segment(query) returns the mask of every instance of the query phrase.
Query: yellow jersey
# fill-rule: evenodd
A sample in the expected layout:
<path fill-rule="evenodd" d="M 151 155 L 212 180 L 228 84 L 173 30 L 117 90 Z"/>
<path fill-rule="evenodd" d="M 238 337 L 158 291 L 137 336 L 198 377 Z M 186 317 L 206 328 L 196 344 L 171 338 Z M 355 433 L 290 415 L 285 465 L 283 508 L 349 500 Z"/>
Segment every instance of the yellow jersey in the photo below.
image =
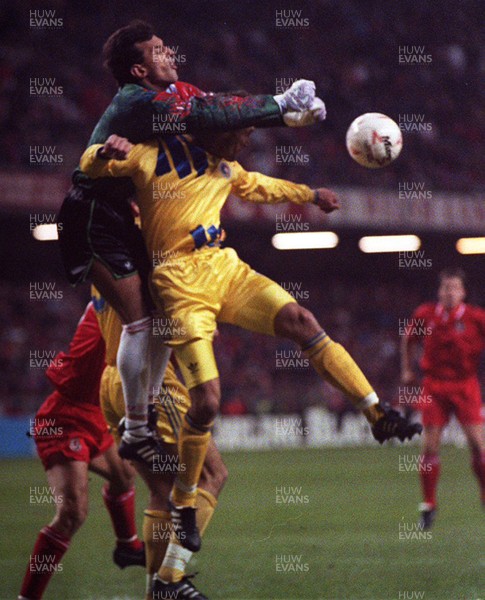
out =
<path fill-rule="evenodd" d="M 81 157 L 81 169 L 92 178 L 111 176 L 131 177 L 137 189 L 137 200 L 140 209 L 141 225 L 147 249 L 154 261 L 164 262 L 179 255 L 187 254 L 206 245 L 217 245 L 221 239 L 220 212 L 229 195 L 233 194 L 245 201 L 260 203 L 278 203 L 290 201 L 297 204 L 308 203 L 314 201 L 314 193 L 308 186 L 270 177 L 256 172 L 248 172 L 236 161 L 229 161 L 211 156 L 184 136 L 175 136 L 167 140 L 155 140 L 135 145 L 125 160 L 108 160 L 97 157 L 100 144 L 90 146 Z"/>

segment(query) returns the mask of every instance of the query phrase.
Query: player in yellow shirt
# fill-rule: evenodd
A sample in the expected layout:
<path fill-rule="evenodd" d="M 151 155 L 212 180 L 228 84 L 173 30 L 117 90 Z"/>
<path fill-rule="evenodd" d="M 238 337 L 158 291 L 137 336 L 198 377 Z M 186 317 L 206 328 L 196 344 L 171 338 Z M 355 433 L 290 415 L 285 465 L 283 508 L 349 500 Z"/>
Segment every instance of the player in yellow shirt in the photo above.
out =
<path fill-rule="evenodd" d="M 187 548 L 197 552 L 201 544 L 196 526 L 194 506 L 198 481 L 211 435 L 211 427 L 219 408 L 220 384 L 212 343 L 218 321 L 233 324 L 255 332 L 289 338 L 299 345 L 319 375 L 344 392 L 369 420 L 375 438 L 381 442 L 392 437 L 410 438 L 421 429 L 419 425 L 411 424 L 397 413 L 382 407 L 375 392 L 357 365 L 343 347 L 330 339 L 311 312 L 301 306 L 275 282 L 251 269 L 231 248 L 221 248 L 220 210 L 231 193 L 246 201 L 260 203 L 292 202 L 297 204 L 314 203 L 327 213 L 339 207 L 334 193 L 324 188 L 313 190 L 307 186 L 246 171 L 235 159 L 238 152 L 248 144 L 250 129 L 225 133 L 203 141 L 210 153 L 198 146 L 187 136 L 176 136 L 169 140 L 133 145 L 126 139 L 111 135 L 104 145 L 92 145 L 81 158 L 81 168 L 92 178 L 104 176 L 130 176 L 136 187 L 144 238 L 150 255 L 161 262 L 153 270 L 152 283 L 155 302 L 167 320 L 171 335 L 170 341 L 191 396 L 191 407 L 185 416 L 180 432 L 178 446 L 180 460 L 188 466 L 184 473 L 179 473 L 172 491 L 172 519 Z"/>
<path fill-rule="evenodd" d="M 155 457 L 150 466 L 136 460 L 133 465 L 145 482 L 150 492 L 148 508 L 144 511 L 143 534 L 145 545 L 147 576 L 147 600 L 154 598 L 191 598 L 195 600 L 206 599 L 185 575 L 185 568 L 193 553 L 182 547 L 172 530 L 168 499 L 176 473 L 183 468 L 183 463 L 177 460 L 177 441 L 180 424 L 190 405 L 190 397 L 187 389 L 176 376 L 174 366 L 169 362 L 159 394 L 153 394 L 154 408 L 150 421 L 156 421 L 156 431 L 164 443 L 165 455 Z M 105 346 L 105 368 L 101 379 L 100 392 L 100 406 L 118 446 L 120 442 L 119 424 L 125 415 L 125 406 L 120 375 L 116 366 L 116 360 L 122 329 L 122 323 L 116 312 L 104 299 L 92 286 L 92 301 Z M 227 470 L 213 441 L 207 455 L 198 488 L 196 502 L 198 526 L 201 532 L 205 531 L 212 517 L 227 476 Z"/>

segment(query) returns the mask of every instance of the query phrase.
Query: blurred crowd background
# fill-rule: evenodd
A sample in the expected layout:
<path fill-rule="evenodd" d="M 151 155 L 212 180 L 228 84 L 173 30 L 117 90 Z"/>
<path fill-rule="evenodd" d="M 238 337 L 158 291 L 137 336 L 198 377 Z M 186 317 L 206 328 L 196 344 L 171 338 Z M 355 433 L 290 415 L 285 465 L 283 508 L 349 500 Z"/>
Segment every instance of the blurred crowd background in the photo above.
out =
<path fill-rule="evenodd" d="M 398 2 L 358 2 L 354 0 L 274 1 L 264 2 L 214 0 L 207 11 L 206 2 L 147 1 L 134 4 L 129 0 L 102 2 L 94 0 L 67 0 L 31 2 L 19 0 L 0 6 L 0 32 L 3 41 L 0 57 L 0 132 L 3 142 L 0 167 L 28 168 L 30 145 L 55 145 L 65 158 L 63 167 L 68 173 L 77 161 L 93 127 L 116 89 L 111 76 L 104 71 L 100 55 L 103 42 L 111 32 L 136 16 L 152 22 L 164 41 L 176 51 L 180 77 L 209 92 L 244 88 L 252 93 L 275 93 L 287 81 L 302 77 L 314 79 L 328 109 L 328 119 L 318 132 L 275 129 L 260 133 L 249 165 L 274 175 L 320 183 L 368 185 L 370 174 L 349 161 L 343 142 L 347 127 L 354 118 L 367 111 L 382 112 L 407 125 L 406 149 L 394 169 L 372 174 L 374 186 L 395 186 L 406 178 L 425 182 L 427 188 L 468 191 L 484 188 L 485 178 L 482 143 L 485 133 L 485 104 L 483 100 L 483 79 L 485 72 L 485 52 L 483 42 L 483 3 L 475 1 L 445 2 L 405 0 Z M 306 169 L 274 161 L 277 146 L 302 145 L 302 153 L 311 156 Z M 59 30 L 29 28 L 29 10 L 55 10 L 64 23 Z M 42 98 L 29 95 L 29 79 L 37 77 L 55 78 L 55 85 L 63 88 L 62 95 Z M 412 64 L 400 63 L 400 52 L 430 57 L 428 63 Z M 300 19 L 302 26 L 285 27 L 276 20 L 283 10 L 283 18 Z"/>
<path fill-rule="evenodd" d="M 209 3 L 194 1 L 143 1 L 50 0 L 33 2 L 18 0 L 0 4 L 0 103 L 0 172 L 52 172 L 68 176 L 78 161 L 94 125 L 116 91 L 116 84 L 102 66 L 101 47 L 109 34 L 135 17 L 152 22 L 164 41 L 176 51 L 180 78 L 208 91 L 244 89 L 252 93 L 279 93 L 288 82 L 301 77 L 314 79 L 328 110 L 328 121 L 313 130 L 270 129 L 257 131 L 243 162 L 247 168 L 309 184 L 397 188 L 401 181 L 423 182 L 425 189 L 474 193 L 484 190 L 483 141 L 485 136 L 483 2 L 415 0 L 362 2 L 355 0 L 274 1 L 263 2 L 215 0 Z M 421 273 L 413 286 L 396 269 L 392 277 L 380 277 L 371 269 L 312 276 L 311 265 L 304 273 L 290 275 L 302 284 L 308 296 L 301 302 L 314 311 L 332 337 L 346 345 L 385 399 L 396 399 L 399 383 L 399 318 L 408 317 L 419 302 L 434 297 L 436 277 Z M 32 413 L 51 390 L 42 369 L 29 367 L 29 354 L 33 349 L 65 350 L 88 297 L 87 287 L 74 291 L 63 281 L 58 259 L 42 266 L 44 276 L 63 292 L 63 300 L 29 301 L 31 269 L 0 280 L 0 414 Z M 223 386 L 223 412 L 230 414 L 302 411 L 305 406 L 324 403 L 337 413 L 348 409 L 341 396 L 322 384 L 309 367 L 278 368 L 277 352 L 295 352 L 293 345 L 222 326 L 216 344 Z M 409 123 L 402 155 L 392 168 L 371 172 L 356 165 L 347 155 L 344 142 L 346 129 L 355 116 L 372 111 L 385 113 L 400 122 Z M 53 146 L 64 157 L 61 166 L 30 166 L 29 150 L 32 145 Z M 28 26 L 31 10 L 54 10 L 63 26 L 45 29 Z M 29 93 L 32 78 L 54 78 L 54 85 L 62 87 L 60 94 L 41 97 Z M 285 164 L 275 159 L 280 147 L 300 146 L 299 154 L 310 158 L 303 164 Z M 432 57 L 428 64 L 400 64 L 400 46 L 412 52 Z M 277 23 L 278 10 L 303 21 L 301 26 L 284 27 Z M 0 201 L 0 227 L 11 228 Z M 231 243 L 238 240 L 238 229 L 233 229 Z M 258 255 L 246 257 L 257 267 Z M 21 224 L 27 232 L 27 214 Z"/>

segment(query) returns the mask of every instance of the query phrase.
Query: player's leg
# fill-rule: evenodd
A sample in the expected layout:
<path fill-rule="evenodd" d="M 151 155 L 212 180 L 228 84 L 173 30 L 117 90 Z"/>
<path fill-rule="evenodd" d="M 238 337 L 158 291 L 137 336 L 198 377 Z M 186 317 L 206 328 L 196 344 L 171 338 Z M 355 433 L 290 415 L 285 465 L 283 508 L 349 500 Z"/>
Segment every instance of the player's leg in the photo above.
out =
<path fill-rule="evenodd" d="M 219 410 L 220 402 L 220 383 L 211 341 L 204 338 L 175 347 L 175 355 L 190 393 L 190 408 L 183 417 L 178 436 L 178 449 L 179 463 L 185 467 L 178 472 L 171 495 L 172 509 L 172 518 L 176 532 L 180 537 L 183 546 L 194 553 L 200 549 L 201 540 L 196 521 L 196 510 L 197 490 L 203 466 L 211 439 L 212 424 Z M 206 320 L 213 332 L 216 325 L 214 315 L 206 315 Z"/>
<path fill-rule="evenodd" d="M 88 467 L 87 462 L 60 458 L 58 463 L 53 461 L 46 473 L 49 486 L 56 498 L 56 514 L 50 524 L 42 528 L 37 538 L 22 585 L 19 599 L 37 600 L 41 598 L 52 576 L 59 568 L 62 557 L 69 547 L 71 539 L 75 533 L 82 525 L 87 515 L 88 505 Z"/>
<path fill-rule="evenodd" d="M 214 420 L 218 413 L 220 402 L 220 382 L 218 378 L 194 386 L 190 390 L 191 405 L 183 420 L 179 433 L 179 458 L 180 464 L 184 465 L 184 469 L 178 474 L 172 497 L 173 503 L 177 506 L 194 506 L 197 492 L 197 487 L 211 438 L 211 428 Z M 176 355 L 188 356 L 191 348 L 183 347 Z M 195 352 L 189 356 L 196 356 Z"/>
<path fill-rule="evenodd" d="M 126 406 L 126 442 L 133 442 L 138 434 L 141 438 L 148 435 L 147 422 L 147 405 L 149 389 L 149 367 L 147 359 L 151 334 L 151 316 L 144 298 L 142 280 L 136 273 L 128 277 L 115 279 L 109 269 L 100 260 L 94 260 L 90 272 L 90 277 L 93 283 L 102 296 L 115 310 L 123 323 L 123 327 L 117 357 L 117 365 L 121 376 Z"/>
<path fill-rule="evenodd" d="M 429 377 L 424 377 L 423 382 L 423 397 L 428 400 L 420 405 L 421 416 L 424 428 L 422 442 L 422 457 L 419 474 L 423 500 L 419 507 L 421 515 L 419 524 L 424 529 L 429 529 L 433 524 L 436 514 L 438 504 L 437 499 L 437 489 L 441 470 L 440 455 L 440 448 L 442 433 L 449 421 L 452 410 L 446 385 Z"/>
<path fill-rule="evenodd" d="M 461 425 L 466 436 L 471 455 L 472 468 L 476 477 L 480 487 L 481 501 L 485 508 L 485 447 L 483 431 L 483 424 L 479 424 Z"/>
<path fill-rule="evenodd" d="M 356 363 L 341 345 L 331 340 L 311 312 L 297 304 L 291 296 L 276 283 L 252 270 L 247 264 L 239 260 L 238 271 L 231 284 L 231 288 L 219 314 L 218 320 L 234 324 L 256 332 L 288 338 L 300 346 L 316 371 L 321 377 L 346 394 L 357 408 L 363 411 L 371 425 L 374 436 L 381 442 L 392 437 L 398 437 L 402 440 L 421 430 L 420 424 L 411 424 L 396 412 L 383 409 L 374 390 Z"/>
<path fill-rule="evenodd" d="M 168 545 L 171 529 L 171 519 L 168 504 L 168 496 L 173 484 L 173 474 L 153 471 L 156 463 L 149 465 L 139 462 L 134 462 L 133 466 L 146 484 L 150 494 L 148 506 L 144 512 L 143 525 L 143 536 L 145 548 L 147 579 L 147 598 L 151 599 L 152 578 L 159 568 Z M 100 405 L 104 416 L 117 445 L 120 445 L 121 437 L 118 427 L 121 419 L 125 416 L 125 406 L 120 376 L 116 366 L 107 366 L 102 376 L 100 388 Z M 170 454 L 170 449 L 164 448 L 164 459 Z M 165 432 L 159 428 L 159 433 Z M 170 365 L 168 369 L 173 369 Z"/>
<path fill-rule="evenodd" d="M 150 494 L 148 506 L 144 513 L 144 523 L 143 527 L 147 561 L 147 599 L 171 597 L 185 597 L 168 594 L 190 593 L 189 597 L 201 600 L 206 597 L 199 593 L 185 575 L 185 569 L 193 553 L 183 547 L 173 529 L 169 509 L 169 496 L 173 483 L 175 471 L 172 467 L 177 464 L 177 445 L 166 445 L 166 451 L 163 462 L 159 464 L 162 468 L 156 471 L 141 463 L 135 463 L 135 468 L 149 489 Z M 214 513 L 217 503 L 217 498 L 227 477 L 227 471 L 218 451 L 212 443 L 208 450 L 206 462 L 203 469 L 195 505 L 197 526 L 203 535 Z M 168 469 L 163 469 L 164 464 Z"/>
<path fill-rule="evenodd" d="M 208 448 L 199 483 L 195 505 L 197 526 L 202 536 L 206 530 L 217 506 L 217 502 L 228 475 L 227 469 L 213 440 L 211 440 Z M 202 600 L 206 597 L 199 594 L 190 597 L 190 593 L 195 593 L 193 585 L 185 576 L 186 567 L 192 556 L 192 552 L 181 545 L 181 541 L 174 532 L 171 537 L 163 562 L 154 580 L 153 589 L 153 598 L 162 597 L 179 597 L 168 595 L 176 593 L 185 593 L 189 597 L 198 598 Z"/>
<path fill-rule="evenodd" d="M 143 530 L 146 556 L 147 578 L 147 600 L 152 600 L 153 576 L 160 568 L 173 533 L 173 529 L 169 507 L 169 495 L 172 488 L 175 476 L 179 469 L 176 441 L 182 418 L 190 403 L 188 392 L 176 376 L 173 365 L 169 364 L 163 387 L 155 405 L 156 411 L 156 425 L 159 436 L 164 442 L 164 455 L 149 466 L 138 462 L 133 464 L 149 489 L 150 495 L 148 506 L 144 513 Z M 118 370 L 113 367 L 107 367 L 101 380 L 100 397 L 102 411 L 117 443 L 119 443 L 118 423 L 124 414 L 124 405 Z M 197 518 L 201 520 L 199 526 L 205 527 L 209 517 L 202 504 Z M 191 583 L 180 581 L 174 585 L 195 594 L 196 590 Z M 160 594 L 154 597 L 178 597 L 177 595 L 165 596 Z M 203 599 L 202 595 L 188 596 Z M 175 538 L 173 543 L 179 543 Z M 159 581 L 159 585 L 166 585 Z M 167 582 L 167 586 L 173 585 Z"/>
<path fill-rule="evenodd" d="M 478 481 L 480 487 L 481 501 L 485 508 L 485 445 L 483 435 L 483 424 L 474 424 L 472 425 L 464 425 L 462 426 L 466 436 L 471 453 L 472 461 L 472 467 Z"/>
<path fill-rule="evenodd" d="M 141 234 L 135 224 L 133 212 L 125 197 L 120 197 L 115 209 L 110 202 L 99 201 L 93 191 L 74 185 L 65 199 L 58 217 L 60 249 L 68 280 L 75 285 L 87 279 L 91 280 L 105 299 L 117 312 L 123 322 L 123 330 L 118 357 L 125 393 L 127 413 L 127 429 L 121 453 L 134 454 L 131 458 L 141 458 L 136 454 L 145 450 L 146 443 L 156 452 L 157 446 L 147 427 L 147 409 L 151 358 L 150 347 L 151 326 L 148 297 L 142 284 L 143 275 L 149 263 Z M 123 447 L 131 443 L 129 449 Z"/>
<path fill-rule="evenodd" d="M 103 452 L 92 459 L 89 465 L 89 469 L 107 480 L 102 492 L 104 503 L 110 516 L 116 539 L 116 547 L 113 554 L 113 560 L 121 569 L 129 566 L 145 566 L 145 557 L 144 546 L 137 533 L 135 514 L 135 490 L 134 486 L 135 472 L 131 465 L 119 458 L 115 445 L 112 444 Z"/>
<path fill-rule="evenodd" d="M 455 384 L 450 400 L 453 403 L 457 418 L 466 436 L 471 455 L 472 468 L 479 484 L 482 504 L 485 508 L 485 445 L 483 429 L 482 402 L 480 386 L 478 379 L 475 376 L 465 381 Z"/>
<path fill-rule="evenodd" d="M 200 538 L 196 525 L 195 508 L 197 488 L 211 437 L 211 426 L 219 410 L 220 398 L 219 376 L 213 351 L 212 342 L 221 301 L 228 287 L 235 262 L 226 261 L 226 252 L 208 249 L 199 254 L 178 260 L 176 269 L 166 268 L 155 268 L 152 280 L 156 301 L 174 325 L 170 342 L 190 395 L 190 408 L 183 416 L 178 435 L 178 452 L 180 464 L 184 464 L 184 470 L 178 473 L 172 493 L 172 517 L 179 533 L 184 535 L 183 544 L 188 550 L 197 551 L 200 546 Z"/>
<path fill-rule="evenodd" d="M 185 532 L 174 530 L 171 535 L 170 542 L 161 566 L 153 582 L 153 597 L 192 597 L 202 600 L 206 597 L 196 590 L 191 580 L 185 576 L 185 568 L 193 553 L 183 546 Z M 169 365 L 164 382 L 162 392 L 158 398 L 156 406 L 159 416 L 157 423 L 159 434 L 164 441 L 169 443 L 176 442 L 181 430 L 184 416 L 190 407 L 190 399 L 188 390 L 176 376 L 173 366 Z M 212 440 L 208 447 L 205 460 L 199 482 L 195 504 L 195 517 L 196 525 L 201 536 L 206 529 L 217 505 L 217 498 L 227 477 L 227 470 Z M 176 468 L 171 471 L 178 476 L 186 471 L 186 464 L 179 458 Z M 170 468 L 170 461 L 165 467 Z"/>
<path fill-rule="evenodd" d="M 173 485 L 174 475 L 171 471 L 155 471 L 147 465 L 137 462 L 133 465 L 149 491 L 149 498 L 147 506 L 144 511 L 143 524 L 143 537 L 145 546 L 146 564 L 146 600 L 152 600 L 153 577 L 158 571 L 166 554 L 172 532 L 172 525 L 168 498 Z M 176 446 L 165 445 L 164 464 L 174 464 L 170 457 L 176 458 Z"/>
<path fill-rule="evenodd" d="M 378 398 L 372 387 L 360 369 L 345 349 L 328 336 L 311 312 L 293 301 L 286 304 L 279 310 L 274 318 L 273 325 L 275 335 L 290 339 L 300 346 L 314 368 L 319 375 L 346 394 L 356 407 L 364 411 L 370 420 L 375 416 L 372 407 L 378 403 Z"/>
<path fill-rule="evenodd" d="M 163 342 L 161 336 L 154 335 L 151 316 L 152 306 L 146 283 L 147 268 L 145 251 L 140 233 L 134 225 L 129 238 L 130 242 L 126 244 L 131 250 L 139 267 L 139 273 L 132 271 L 122 276 L 113 276 L 117 272 L 121 272 L 124 266 L 119 265 L 120 259 L 126 255 L 113 252 L 110 259 L 113 264 L 113 270 L 97 258 L 93 260 L 89 273 L 91 280 L 100 293 L 120 317 L 123 324 L 117 357 L 117 363 L 122 381 L 126 410 L 125 431 L 119 451 L 123 458 L 138 460 L 151 460 L 154 454 L 161 452 L 147 423 L 149 396 L 160 387 L 171 351 Z"/>
<path fill-rule="evenodd" d="M 425 419 L 422 441 L 422 453 L 423 457 L 420 463 L 420 469 L 419 473 L 423 499 L 423 502 L 418 506 L 421 514 L 420 521 L 420 526 L 424 529 L 429 529 L 433 524 L 437 508 L 437 489 L 441 470 L 440 455 L 440 447 L 442 434 L 444 426 L 440 424 L 434 425 L 427 424 L 429 417 Z M 435 419 L 434 422 L 438 423 L 443 421 L 443 419 Z"/>

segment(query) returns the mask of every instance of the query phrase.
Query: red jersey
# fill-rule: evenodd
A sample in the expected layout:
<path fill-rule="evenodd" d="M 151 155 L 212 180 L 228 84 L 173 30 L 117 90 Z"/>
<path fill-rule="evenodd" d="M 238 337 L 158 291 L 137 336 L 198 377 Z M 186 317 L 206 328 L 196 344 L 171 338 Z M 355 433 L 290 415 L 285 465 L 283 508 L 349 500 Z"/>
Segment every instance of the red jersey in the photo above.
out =
<path fill-rule="evenodd" d="M 419 306 L 413 313 L 411 324 L 407 328 L 407 336 L 422 339 L 423 343 L 423 354 L 420 365 L 425 375 L 436 379 L 451 380 L 461 380 L 471 377 L 476 376 L 481 353 L 485 347 L 485 310 L 475 306 L 465 304 L 461 304 L 448 313 L 440 303 L 429 303 Z"/>
<path fill-rule="evenodd" d="M 70 344 L 68 352 L 60 352 L 55 358 L 52 365 L 46 371 L 46 375 L 58 391 L 65 397 L 74 402 L 94 404 L 99 406 L 99 392 L 101 376 L 105 366 L 105 344 L 100 331 L 92 303 L 89 303 L 77 327 L 76 331 Z"/>

